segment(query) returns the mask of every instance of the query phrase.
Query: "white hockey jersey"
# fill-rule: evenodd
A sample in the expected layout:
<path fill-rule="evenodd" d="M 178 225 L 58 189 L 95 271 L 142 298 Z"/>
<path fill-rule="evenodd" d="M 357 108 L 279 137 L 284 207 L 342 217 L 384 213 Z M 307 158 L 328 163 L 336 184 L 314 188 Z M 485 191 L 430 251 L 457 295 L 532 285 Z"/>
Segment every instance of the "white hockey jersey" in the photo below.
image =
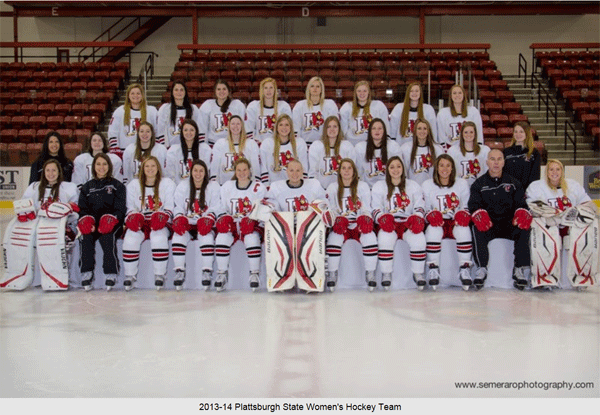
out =
<path fill-rule="evenodd" d="M 326 192 L 330 208 L 335 217 L 342 216 L 346 217 L 351 224 L 350 228 L 353 228 L 358 216 L 363 215 L 371 216 L 371 192 L 369 186 L 364 182 L 359 180 L 357 190 L 358 199 L 357 203 L 352 202 L 350 188 L 344 188 L 344 192 L 342 198 L 342 206 L 340 206 L 337 195 L 338 189 L 338 183 L 336 182 L 330 184 L 327 188 Z"/>
<path fill-rule="evenodd" d="M 232 178 L 234 174 L 233 164 L 238 158 L 243 157 L 247 159 L 251 165 L 253 180 L 260 180 L 261 172 L 259 149 L 258 144 L 252 139 L 246 139 L 243 155 L 239 153 L 239 145 L 234 145 L 235 152 L 230 152 L 228 138 L 221 138 L 214 144 L 212 152 L 212 160 L 210 166 L 210 176 L 211 180 L 215 180 L 221 185 Z"/>
<path fill-rule="evenodd" d="M 133 179 L 138 177 L 141 164 L 139 160 L 134 160 L 135 152 L 135 143 L 129 145 L 126 149 L 123 155 L 123 183 L 126 184 Z M 151 151 L 151 155 L 155 157 L 159 160 L 161 169 L 164 171 L 166 164 L 167 150 L 164 145 L 156 143 Z"/>
<path fill-rule="evenodd" d="M 342 158 L 351 158 L 356 164 L 354 147 L 349 141 L 343 140 L 340 144 L 339 156 L 334 157 L 334 149 L 330 149 L 329 155 L 325 155 L 325 148 L 322 141 L 320 140 L 313 143 L 310 148 L 308 154 L 309 162 L 308 160 L 309 167 L 308 176 L 317 179 L 325 189 L 332 183 L 337 181 L 337 169 Z"/>
<path fill-rule="evenodd" d="M 189 177 L 193 161 L 192 151 L 188 150 L 187 158 L 184 159 L 180 144 L 174 144 L 167 150 L 166 161 L 165 175 L 177 184 L 181 181 Z M 212 152 L 211 148 L 205 143 L 199 143 L 198 155 L 200 160 L 204 161 L 208 169 L 210 169 L 210 165 Z M 208 171 L 206 174 L 210 174 Z"/>
<path fill-rule="evenodd" d="M 92 163 L 94 158 L 88 151 L 77 156 L 74 161 L 74 169 L 71 182 L 76 184 L 80 190 L 83 184 L 92 179 Z M 122 160 L 115 154 L 110 153 L 108 154 L 113 166 L 113 177 L 119 181 L 123 181 L 122 166 Z"/>
<path fill-rule="evenodd" d="M 34 202 L 35 209 L 39 210 L 41 205 L 54 202 L 71 203 L 78 204 L 79 194 L 78 186 L 74 183 L 64 181 L 59 185 L 58 200 L 51 199 L 51 187 L 46 187 L 42 201 L 39 200 L 39 188 L 40 182 L 38 181 L 30 184 L 26 189 L 21 199 L 26 199 L 31 198 Z"/>
<path fill-rule="evenodd" d="M 422 184 L 425 206 L 425 212 L 429 212 L 433 210 L 439 210 L 443 215 L 444 219 L 453 219 L 456 212 L 460 210 L 466 210 L 470 194 L 470 187 L 465 179 L 456 178 L 454 185 L 451 187 L 440 187 L 435 184 L 431 178 Z"/>
<path fill-rule="evenodd" d="M 274 107 L 263 107 L 263 114 L 260 113 L 260 100 L 255 100 L 250 103 L 246 109 L 245 129 L 248 137 L 253 139 L 258 143 L 262 143 L 266 138 L 273 137 L 274 129 L 277 119 L 281 114 L 286 114 L 292 118 L 292 111 L 290 106 L 287 102 L 279 100 L 277 106 L 278 113 L 274 114 Z"/>
<path fill-rule="evenodd" d="M 280 171 L 274 171 L 274 160 L 273 153 L 274 143 L 273 138 L 268 138 L 260 145 L 261 181 L 266 184 L 281 180 L 287 180 L 287 165 L 290 160 L 295 158 L 291 142 L 280 145 L 279 167 Z M 297 159 L 302 163 L 306 178 L 309 166 L 308 159 L 307 146 L 304 140 L 297 137 L 296 141 Z"/>
<path fill-rule="evenodd" d="M 316 179 L 304 179 L 300 187 L 294 188 L 289 186 L 287 180 L 280 180 L 272 183 L 266 197 L 268 201 L 274 204 L 276 211 L 291 211 L 289 212 L 305 211 L 309 209 L 309 204 L 318 199 L 326 201 L 326 195 L 325 191 Z"/>
<path fill-rule="evenodd" d="M 157 142 L 163 144 L 168 148 L 176 144 L 180 144 L 181 125 L 186 117 L 186 111 L 184 107 L 177 107 L 176 119 L 175 124 L 172 124 L 170 119 L 171 115 L 171 109 L 172 103 L 164 103 L 158 111 L 156 132 Z M 192 120 L 196 122 L 199 127 L 200 124 L 200 111 L 195 105 L 191 104 L 192 110 Z"/>
<path fill-rule="evenodd" d="M 302 100 L 296 103 L 293 109 L 293 121 L 296 137 L 302 138 L 309 146 L 314 142 L 320 140 L 322 136 L 324 121 L 330 116 L 337 116 L 339 119 L 338 108 L 334 101 L 330 99 L 325 99 L 323 106 L 315 105 L 309 110 L 306 100 Z"/>
<path fill-rule="evenodd" d="M 175 183 L 170 179 L 166 178 L 162 178 L 159 187 L 159 194 L 157 198 L 154 194 L 154 187 L 148 186 L 145 187 L 145 200 L 142 201 L 141 185 L 139 180 L 131 181 L 127 186 L 127 214 L 134 212 L 138 212 L 144 215 L 146 220 L 150 220 L 152 214 L 157 210 L 167 213 L 171 218 L 173 217 L 174 205 Z"/>
<path fill-rule="evenodd" d="M 456 143 L 446 152 L 454 159 L 457 175 L 457 177 L 467 180 L 469 186 L 479 177 L 488 172 L 487 159 L 490 148 L 485 145 L 480 145 L 480 151 L 478 155 L 471 151 L 463 155 L 460 149 L 460 144 Z"/>
<path fill-rule="evenodd" d="M 250 214 L 252 210 L 252 205 L 255 200 L 261 200 L 266 196 L 267 190 L 265 186 L 260 181 L 254 181 L 250 182 L 247 188 L 243 189 L 239 188 L 236 180 L 230 180 L 221 185 L 221 195 L 222 211 L 232 216 L 236 221 Z"/>
<path fill-rule="evenodd" d="M 196 190 L 196 202 L 191 206 L 189 206 L 190 185 L 189 180 L 182 180 L 177 186 L 175 192 L 174 201 L 175 205 L 174 210 L 174 216 L 184 215 L 188 218 L 190 225 L 195 226 L 199 218 L 211 214 L 216 218 L 222 213 L 222 209 L 220 195 L 220 186 L 215 182 L 209 182 L 206 188 L 205 195 L 205 202 L 206 206 L 204 209 L 200 207 L 198 201 L 200 190 Z"/>
<path fill-rule="evenodd" d="M 130 109 L 130 119 L 128 124 L 124 126 L 124 106 L 120 105 L 113 113 L 108 130 L 109 145 L 112 150 L 118 148 L 123 152 L 129 144 L 135 143 L 138 130 L 141 119 L 141 110 Z M 156 134 L 157 129 L 158 113 L 157 109 L 153 106 L 147 104 L 146 111 L 146 121 L 152 125 Z"/>
<path fill-rule="evenodd" d="M 402 137 L 400 130 L 401 120 L 404 103 L 398 103 L 393 109 L 390 115 L 390 126 L 389 135 L 401 145 L 407 142 L 413 143 L 414 124 L 418 116 L 418 112 L 416 108 L 409 111 L 408 120 L 408 128 L 406 134 Z M 423 116 L 430 124 L 433 137 L 436 142 L 438 141 L 437 120 L 434 108 L 431 105 L 423 103 Z"/>
<path fill-rule="evenodd" d="M 377 221 L 379 216 L 386 213 L 392 214 L 396 220 L 405 221 L 411 214 L 417 214 L 424 217 L 424 200 L 422 188 L 414 180 L 406 179 L 405 191 L 401 193 L 397 187 L 394 188 L 394 191 L 389 200 L 387 198 L 387 185 L 384 181 L 380 181 L 374 184 L 371 194 L 371 205 L 373 209 L 373 216 Z"/>
<path fill-rule="evenodd" d="M 201 140 L 206 142 L 212 146 L 218 139 L 227 137 L 229 120 L 232 116 L 237 115 L 243 120 L 245 119 L 245 106 L 240 100 L 234 99 L 230 102 L 227 112 L 223 113 L 217 104 L 215 99 L 209 99 L 202 104 L 199 109 L 200 113 L 199 132 Z"/>
<path fill-rule="evenodd" d="M 477 131 L 477 141 L 480 145 L 484 144 L 482 119 L 479 110 L 473 106 L 468 106 L 467 111 L 467 117 L 463 118 L 460 114 L 456 117 L 452 117 L 450 108 L 446 107 L 439 110 L 437 117 L 437 126 L 438 142 L 446 151 L 454 144 L 458 142 L 461 128 L 464 121 L 471 121 L 475 123 Z"/>
<path fill-rule="evenodd" d="M 365 158 L 367 142 L 363 141 L 358 143 L 355 147 L 355 159 L 360 178 L 368 184 L 372 188 L 376 181 L 385 180 L 385 173 L 386 165 L 381 158 L 381 149 L 375 149 L 374 158 L 367 161 Z M 395 141 L 388 139 L 387 142 L 387 154 L 388 160 L 393 156 L 400 156 L 400 146 Z"/>
<path fill-rule="evenodd" d="M 364 113 L 364 109 L 360 108 L 358 116 L 353 118 L 352 113 L 353 102 L 347 102 L 340 108 L 340 121 L 344 137 L 354 146 L 359 142 L 366 141 L 368 132 L 369 125 L 372 119 L 379 118 L 384 122 L 388 135 L 391 135 L 390 132 L 389 113 L 385 105 L 380 100 L 373 100 L 370 105 L 370 113 L 368 117 L 363 115 Z"/>
<path fill-rule="evenodd" d="M 435 151 L 435 155 L 430 154 L 429 147 L 427 146 L 418 146 L 414 163 L 410 164 L 410 159 L 413 143 L 406 143 L 401 146 L 401 157 L 406 170 L 406 177 L 420 184 L 433 177 L 434 164 L 435 160 L 439 155 L 444 154 L 444 150 L 440 145 L 434 144 Z"/>
<path fill-rule="evenodd" d="M 567 178 L 566 180 L 568 189 L 566 196 L 562 189 L 553 190 L 549 187 L 544 179 L 535 181 L 530 184 L 526 190 L 526 201 L 529 202 L 540 200 L 545 202 L 555 208 L 557 208 L 563 211 L 572 206 L 576 206 L 591 200 L 590 196 L 586 193 L 584 189 L 577 181 Z"/>

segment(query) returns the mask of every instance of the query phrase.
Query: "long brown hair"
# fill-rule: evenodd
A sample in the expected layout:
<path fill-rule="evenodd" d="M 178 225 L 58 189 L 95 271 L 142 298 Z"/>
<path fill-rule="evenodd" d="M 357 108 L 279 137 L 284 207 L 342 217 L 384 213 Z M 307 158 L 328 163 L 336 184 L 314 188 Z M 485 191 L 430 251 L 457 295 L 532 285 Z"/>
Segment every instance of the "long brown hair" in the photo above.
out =
<path fill-rule="evenodd" d="M 385 179 L 388 191 L 387 196 L 387 200 L 390 200 L 395 186 L 392 182 L 392 179 L 389 173 L 389 166 L 393 161 L 398 160 L 402 167 L 402 174 L 400 184 L 396 187 L 398 187 L 401 193 L 405 191 L 406 183 L 406 169 L 400 157 L 398 156 L 393 156 L 386 162 L 386 168 Z"/>
<path fill-rule="evenodd" d="M 417 119 L 424 119 L 423 106 L 423 93 L 421 84 L 418 82 L 412 82 L 407 87 L 403 105 L 403 109 L 401 114 L 400 133 L 401 137 L 405 137 L 409 128 L 410 99 L 410 92 L 413 86 L 418 86 L 420 91 L 420 96 L 417 108 Z"/>
<path fill-rule="evenodd" d="M 460 116 L 464 117 L 462 118 L 467 117 L 468 113 L 467 106 L 467 97 L 466 93 L 464 89 L 461 85 L 456 84 L 451 87 L 449 97 L 449 106 L 451 113 L 452 116 L 455 117 Z M 459 88 L 462 90 L 463 94 L 463 100 L 460 113 L 456 112 L 454 105 L 454 104 L 451 98 L 452 92 L 454 88 Z"/>
<path fill-rule="evenodd" d="M 89 137 L 86 140 L 85 148 L 83 152 L 85 153 L 86 152 L 93 156 L 92 152 L 93 152 L 91 144 L 91 141 L 94 136 L 97 135 L 102 138 L 103 144 L 102 153 L 108 153 L 109 151 L 109 144 L 108 140 L 106 136 L 103 132 L 97 131 L 91 133 Z"/>
<path fill-rule="evenodd" d="M 369 81 L 362 80 L 355 83 L 354 89 L 352 111 L 352 117 L 355 118 L 357 117 L 359 113 L 361 108 L 358 103 L 357 92 L 358 87 L 363 85 L 367 86 L 369 92 L 368 97 L 363 109 L 363 116 L 368 117 L 370 114 L 370 107 L 372 100 L 372 92 Z"/>
<path fill-rule="evenodd" d="M 155 135 L 154 128 L 149 122 L 141 121 L 139 126 L 136 137 L 135 148 L 134 159 L 141 162 L 145 159 L 151 155 L 152 150 L 156 143 L 156 139 Z M 145 150 L 141 148 L 141 141 L 139 136 L 140 128 L 143 126 L 149 126 L 151 131 L 151 139 L 150 146 Z"/>
<path fill-rule="evenodd" d="M 513 136 L 511 140 L 510 146 L 514 146 L 516 142 L 514 135 L 514 128 L 518 126 L 522 128 L 526 135 L 525 143 L 524 143 L 528 150 L 527 155 L 527 159 L 529 160 L 535 148 L 533 144 L 533 135 L 529 123 L 523 121 L 519 121 L 514 124 L 513 131 Z"/>
<path fill-rule="evenodd" d="M 321 140 L 323 144 L 325 151 L 325 155 L 329 156 L 331 148 L 329 138 L 327 134 L 328 125 L 331 121 L 335 121 L 338 126 L 338 134 L 334 146 L 334 155 L 338 156 L 340 151 L 341 143 L 344 138 L 339 118 L 336 116 L 329 116 L 325 121 Z"/>
<path fill-rule="evenodd" d="M 375 146 L 373 141 L 372 132 L 373 125 L 377 122 L 382 123 L 384 133 L 382 138 L 381 147 L 381 158 L 383 163 L 387 163 L 387 130 L 384 122 L 379 118 L 374 118 L 370 123 L 368 128 L 367 141 L 365 156 L 366 161 L 369 161 L 373 159 L 375 150 Z"/>
<path fill-rule="evenodd" d="M 452 157 L 447 154 L 442 154 L 438 156 L 434 163 L 433 182 L 439 187 L 451 187 L 454 185 L 456 178 L 456 169 L 454 161 Z M 449 178 L 449 182 L 447 186 L 441 184 L 439 176 L 439 165 L 442 159 L 450 162 L 452 167 L 451 174 Z"/>
<path fill-rule="evenodd" d="M 143 210 L 145 198 L 146 180 L 147 179 L 144 168 L 146 164 L 150 161 L 156 162 L 157 168 L 157 173 L 153 188 L 154 192 L 154 196 L 155 200 L 160 201 L 159 188 L 162 177 L 162 171 L 159 160 L 153 156 L 149 156 L 148 158 L 144 159 L 141 165 L 140 170 L 139 179 L 141 190 L 141 207 Z M 157 211 L 159 208 L 159 203 L 156 203 L 154 207 L 154 211 Z"/>
<path fill-rule="evenodd" d="M 289 141 L 292 145 L 293 155 L 294 159 L 298 159 L 298 155 L 297 150 L 294 129 L 293 124 L 293 120 L 286 114 L 282 114 L 277 120 L 274 129 L 273 139 L 274 145 L 273 151 L 274 163 L 274 171 L 281 171 L 280 162 L 280 154 L 281 138 L 279 137 L 278 128 L 279 125 L 284 119 L 288 121 L 290 125 Z"/>
<path fill-rule="evenodd" d="M 467 152 L 464 140 L 464 136 L 463 133 L 466 127 L 472 127 L 474 130 L 473 151 L 476 156 L 479 155 L 481 148 L 477 140 L 477 128 L 475 123 L 471 121 L 466 121 L 462 123 L 461 129 L 459 135 L 459 142 L 460 150 L 463 156 L 465 156 Z"/>
<path fill-rule="evenodd" d="M 358 192 L 359 174 L 356 166 L 352 159 L 348 158 L 344 158 L 339 163 L 337 180 L 338 186 L 337 198 L 339 207 L 342 207 L 342 201 L 344 190 L 344 184 L 340 173 L 343 163 L 350 163 L 353 170 L 353 174 L 352 179 L 350 185 L 350 191 L 351 193 L 350 198 L 355 205 L 358 201 Z"/>
<path fill-rule="evenodd" d="M 64 179 L 62 168 L 58 160 L 54 159 L 49 159 L 43 165 L 41 178 L 39 183 L 38 196 L 38 200 L 42 203 L 44 196 L 46 188 L 49 184 L 45 174 L 46 167 L 50 164 L 55 164 L 58 170 L 58 174 L 57 183 L 53 185 L 50 192 L 50 196 L 53 201 L 58 201 L 59 197 L 59 190 L 60 186 Z"/>
<path fill-rule="evenodd" d="M 98 179 L 97 174 L 95 168 L 96 163 L 99 158 L 101 158 L 107 162 L 108 166 L 108 170 L 105 178 L 103 179 L 112 179 L 113 177 L 113 165 L 111 160 L 107 153 L 103 153 L 102 152 L 95 155 L 92 164 L 92 176 L 94 179 Z"/>
<path fill-rule="evenodd" d="M 418 140 L 416 132 L 418 124 L 422 123 L 426 125 L 428 129 L 427 140 L 427 146 L 432 157 L 432 159 L 435 159 L 437 155 L 436 155 L 433 136 L 432 132 L 431 127 L 428 121 L 424 119 L 417 119 L 414 124 L 413 143 L 411 151 L 410 160 L 410 166 L 415 162 L 418 146 Z"/>
<path fill-rule="evenodd" d="M 191 119 L 193 114 L 193 108 L 190 102 L 186 84 L 182 80 L 178 80 L 173 83 L 171 90 L 170 99 L 171 106 L 170 109 L 170 125 L 176 126 L 177 120 L 177 109 L 173 92 L 175 86 L 180 85 L 184 88 L 185 94 L 183 100 L 183 107 L 186 111 L 185 116 L 186 119 Z"/>
<path fill-rule="evenodd" d="M 141 121 L 144 122 L 146 121 L 147 113 L 147 104 L 146 99 L 142 85 L 136 83 L 130 85 L 127 89 L 125 98 L 124 109 L 123 125 L 127 126 L 130 122 L 131 107 L 131 103 L 129 99 L 129 94 L 132 89 L 137 88 L 140 90 L 142 97 L 140 104 Z"/>
<path fill-rule="evenodd" d="M 198 159 L 194 160 L 190 169 L 189 184 L 190 189 L 189 198 L 189 203 L 187 209 L 189 211 L 193 211 L 192 207 L 196 199 L 196 191 L 198 190 L 195 186 L 193 177 L 191 172 L 196 165 L 202 166 L 205 172 L 204 178 L 200 188 L 199 203 L 200 206 L 203 210 L 206 206 L 206 190 L 209 180 L 208 169 L 204 161 Z"/>
<path fill-rule="evenodd" d="M 187 159 L 189 149 L 186 141 L 183 134 L 183 129 L 185 125 L 191 125 L 195 130 L 195 135 L 194 140 L 192 144 L 191 150 L 192 154 L 192 159 L 195 160 L 199 158 L 199 145 L 200 143 L 198 134 L 199 132 L 199 128 L 197 124 L 194 120 L 190 119 L 184 119 L 180 127 L 180 144 L 183 156 L 183 160 Z"/>

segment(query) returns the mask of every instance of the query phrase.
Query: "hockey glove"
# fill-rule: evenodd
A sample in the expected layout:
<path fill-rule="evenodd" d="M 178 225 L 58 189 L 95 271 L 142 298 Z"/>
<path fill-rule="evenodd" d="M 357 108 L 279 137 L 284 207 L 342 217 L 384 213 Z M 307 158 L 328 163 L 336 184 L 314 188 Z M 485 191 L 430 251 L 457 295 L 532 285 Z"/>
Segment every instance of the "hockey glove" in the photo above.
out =
<path fill-rule="evenodd" d="M 460 210 L 455 213 L 455 214 L 454 218 L 455 222 L 458 226 L 462 226 L 464 227 L 468 226 L 471 220 L 471 215 L 465 210 Z"/>
<path fill-rule="evenodd" d="M 208 235 L 211 231 L 215 223 L 214 219 L 210 217 L 203 217 L 197 220 L 197 229 L 199 234 L 203 236 Z"/>
<path fill-rule="evenodd" d="M 223 215 L 217 220 L 216 225 L 217 231 L 220 233 L 229 233 L 234 231 L 235 227 L 235 223 L 233 217 L 229 215 Z"/>
<path fill-rule="evenodd" d="M 349 221 L 346 217 L 342 216 L 340 216 L 336 218 L 332 228 L 333 232 L 337 234 L 343 235 L 346 231 L 348 229 Z"/>
<path fill-rule="evenodd" d="M 117 225 L 118 224 L 118 220 L 116 216 L 109 214 L 104 214 L 100 219 L 99 223 L 98 232 L 102 234 L 107 234 L 112 232 Z"/>
<path fill-rule="evenodd" d="M 128 215 L 125 221 L 125 224 L 128 229 L 134 232 L 139 232 L 144 222 L 144 215 L 138 212 L 133 212 Z"/>
<path fill-rule="evenodd" d="M 426 215 L 427 222 L 432 226 L 436 227 L 440 227 L 443 225 L 444 221 L 442 213 L 438 210 L 433 210 Z"/>
<path fill-rule="evenodd" d="M 85 215 L 87 216 L 83 216 L 80 220 L 79 218 L 78 225 L 77 225 L 79 230 L 83 235 L 87 235 L 93 232 L 95 225 L 95 218 L 89 215 Z"/>
<path fill-rule="evenodd" d="M 69 202 L 69 204 L 73 212 L 78 213 L 80 212 L 80 209 L 78 205 L 73 202 Z"/>
<path fill-rule="evenodd" d="M 240 222 L 240 232 L 242 236 L 248 235 L 254 232 L 258 225 L 258 222 L 249 218 L 250 217 L 243 217 Z"/>
<path fill-rule="evenodd" d="M 409 217 L 406 222 L 406 227 L 414 234 L 422 233 L 424 229 L 425 221 L 422 217 L 414 214 L 410 216 Z"/>
<path fill-rule="evenodd" d="M 514 225 L 521 229 L 526 230 L 530 229 L 532 220 L 532 216 L 529 211 L 523 208 L 518 208 L 515 212 L 512 223 Z"/>
<path fill-rule="evenodd" d="M 178 215 L 173 221 L 173 230 L 176 234 L 180 235 L 184 235 L 189 229 L 190 228 L 189 221 L 187 217 L 183 215 Z"/>
<path fill-rule="evenodd" d="M 473 213 L 471 217 L 476 228 L 481 232 L 485 232 L 492 228 L 492 224 L 491 220 L 487 211 L 483 209 L 479 209 Z"/>
<path fill-rule="evenodd" d="M 36 213 L 33 211 L 31 211 L 27 213 L 21 213 L 17 215 L 17 219 L 18 221 L 23 223 L 28 221 L 30 220 L 34 220 L 36 217 Z"/>
<path fill-rule="evenodd" d="M 169 219 L 169 215 L 167 213 L 159 211 L 155 211 L 151 216 L 151 221 L 150 226 L 152 231 L 157 231 L 163 229 L 166 225 Z"/>
<path fill-rule="evenodd" d="M 387 213 L 380 216 L 378 222 L 381 229 L 386 232 L 393 232 L 395 229 L 395 223 L 394 216 L 391 214 Z"/>
<path fill-rule="evenodd" d="M 373 230 L 373 226 L 374 222 L 372 218 L 366 215 L 361 215 L 356 219 L 358 230 L 359 228 L 360 233 L 365 234 L 371 233 Z"/>

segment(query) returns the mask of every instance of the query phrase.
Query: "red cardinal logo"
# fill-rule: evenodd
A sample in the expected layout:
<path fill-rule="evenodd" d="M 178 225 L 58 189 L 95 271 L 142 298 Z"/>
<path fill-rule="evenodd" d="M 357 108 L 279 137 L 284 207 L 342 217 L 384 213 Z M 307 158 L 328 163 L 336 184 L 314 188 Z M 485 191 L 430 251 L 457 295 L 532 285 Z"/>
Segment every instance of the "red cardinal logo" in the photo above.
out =
<path fill-rule="evenodd" d="M 249 197 L 245 197 L 242 199 L 243 198 L 238 198 L 238 213 L 244 215 L 248 214 L 251 210 L 252 208 L 252 204 L 248 198 Z"/>
<path fill-rule="evenodd" d="M 141 120 L 137 118 L 135 118 L 134 121 L 134 128 L 135 128 L 134 132 L 140 131 L 139 130 Z"/>
<path fill-rule="evenodd" d="M 339 155 L 332 157 L 330 160 L 330 164 L 331 170 L 336 171 L 338 170 L 339 164 L 341 160 L 341 155 Z"/>
<path fill-rule="evenodd" d="M 324 119 L 322 114 L 319 110 L 319 112 L 315 113 L 312 114 L 312 121 L 313 127 L 318 128 L 324 123 Z"/>
<path fill-rule="evenodd" d="M 373 118 L 371 114 L 367 115 L 363 115 L 361 118 L 361 125 L 362 131 L 364 131 L 368 130 L 368 128 Z"/>
<path fill-rule="evenodd" d="M 431 168 L 433 165 L 433 161 L 431 155 L 432 154 L 424 154 L 420 156 L 421 160 L 421 165 L 423 170 L 425 170 Z"/>
<path fill-rule="evenodd" d="M 304 195 L 299 196 L 301 197 L 295 197 L 294 200 L 295 210 L 298 211 L 304 211 L 308 210 L 308 208 L 309 204 Z"/>
<path fill-rule="evenodd" d="M 394 198 L 397 210 L 398 209 L 404 209 L 410 204 L 410 200 L 404 191 L 402 194 L 395 193 Z"/>
<path fill-rule="evenodd" d="M 187 173 L 189 173 L 190 172 L 192 168 L 193 160 L 191 159 L 187 159 L 186 161 L 186 165 Z"/>
<path fill-rule="evenodd" d="M 456 194 L 454 192 L 450 194 L 445 196 L 445 206 L 446 210 L 452 210 L 456 209 L 459 205 L 459 200 Z"/>
<path fill-rule="evenodd" d="M 349 197 L 345 200 L 347 201 L 346 206 L 346 210 L 355 212 L 359 210 L 361 210 L 360 209 L 362 205 L 359 199 L 356 203 L 353 202 L 351 197 Z"/>
<path fill-rule="evenodd" d="M 567 196 L 564 196 L 560 198 L 557 198 L 557 202 L 558 208 L 562 211 L 563 211 L 567 208 L 572 206 L 572 204 L 571 202 Z"/>
<path fill-rule="evenodd" d="M 203 214 L 207 209 L 207 207 L 202 208 L 200 205 L 199 201 L 197 198 L 192 205 L 192 210 L 194 214 Z"/>
<path fill-rule="evenodd" d="M 229 121 L 233 115 L 230 111 L 229 113 L 225 114 L 223 114 L 223 123 L 224 127 L 227 127 Z"/>
<path fill-rule="evenodd" d="M 480 173 L 481 169 L 480 162 L 476 159 L 472 160 L 468 160 L 468 169 L 469 175 L 475 177 Z"/>
<path fill-rule="evenodd" d="M 377 157 L 375 161 L 377 169 L 378 172 L 382 172 L 384 168 L 384 164 L 381 158 Z"/>
<path fill-rule="evenodd" d="M 289 150 L 284 153 L 280 153 L 280 163 L 283 167 L 287 167 L 287 164 L 294 158 Z"/>
<path fill-rule="evenodd" d="M 276 120 L 276 114 L 271 115 L 273 116 L 267 117 L 266 121 L 267 127 L 269 130 L 273 130 Z"/>

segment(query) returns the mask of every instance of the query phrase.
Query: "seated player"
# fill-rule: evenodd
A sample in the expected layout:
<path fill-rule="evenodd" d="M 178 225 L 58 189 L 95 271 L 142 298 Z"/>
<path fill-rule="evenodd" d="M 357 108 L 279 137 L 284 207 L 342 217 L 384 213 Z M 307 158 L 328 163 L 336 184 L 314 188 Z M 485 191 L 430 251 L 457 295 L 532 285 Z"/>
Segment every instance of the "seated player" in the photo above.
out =
<path fill-rule="evenodd" d="M 139 178 L 142 162 L 150 156 L 154 157 L 158 160 L 162 171 L 166 163 L 167 151 L 165 146 L 156 142 L 153 125 L 147 122 L 141 122 L 137 129 L 137 134 L 135 142 L 127 147 L 123 155 L 123 183 L 126 184 Z"/>
<path fill-rule="evenodd" d="M 94 178 L 92 166 L 94 157 L 98 154 L 101 153 L 109 154 L 112 166 L 112 177 L 122 182 L 122 160 L 116 155 L 109 152 L 108 140 L 103 132 L 93 132 L 87 140 L 86 144 L 86 148 L 83 153 L 76 157 L 74 161 L 74 169 L 72 178 L 72 182 L 76 184 L 80 190 L 83 184 Z"/>
<path fill-rule="evenodd" d="M 165 172 L 166 176 L 178 184 L 182 181 L 187 180 L 190 175 L 190 171 L 194 160 L 203 160 L 207 166 L 210 163 L 212 152 L 211 148 L 205 143 L 201 143 L 198 134 L 198 126 L 194 120 L 186 119 L 181 122 L 180 131 L 181 131 L 176 144 L 172 144 L 168 150 L 166 156 L 166 167 Z"/>
<path fill-rule="evenodd" d="M 385 168 L 389 159 L 393 156 L 400 156 L 400 146 L 394 141 L 388 138 L 386 126 L 383 120 L 376 118 L 371 121 L 368 129 L 367 140 L 359 142 L 355 147 L 355 158 L 360 177 L 365 182 L 372 188 L 375 183 L 385 179 Z"/>
<path fill-rule="evenodd" d="M 427 180 L 432 178 L 434 162 L 439 155 L 444 153 L 443 148 L 434 142 L 431 126 L 428 121 L 421 119 L 416 119 L 414 126 L 413 143 L 406 143 L 401 146 L 400 150 L 402 159 L 405 166 L 407 166 L 407 178 L 415 181 L 420 185 Z"/>
<path fill-rule="evenodd" d="M 477 133 L 475 122 L 465 121 L 462 126 L 459 136 L 459 142 L 450 147 L 447 153 L 453 158 L 457 169 L 457 176 L 468 181 L 469 187 L 479 177 L 487 171 L 487 158 L 490 148 L 484 144 L 480 144 L 476 141 Z"/>

